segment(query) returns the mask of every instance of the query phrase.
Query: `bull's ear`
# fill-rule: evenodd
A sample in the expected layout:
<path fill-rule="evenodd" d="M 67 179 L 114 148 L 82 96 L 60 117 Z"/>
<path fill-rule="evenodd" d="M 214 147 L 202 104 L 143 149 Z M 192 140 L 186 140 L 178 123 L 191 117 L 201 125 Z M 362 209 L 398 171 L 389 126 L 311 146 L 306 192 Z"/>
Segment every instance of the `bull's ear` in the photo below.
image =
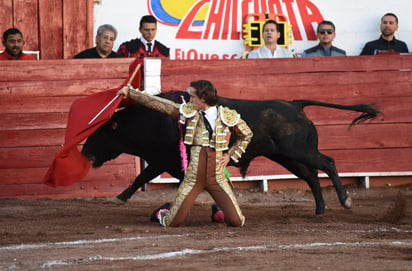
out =
<path fill-rule="evenodd" d="M 118 123 L 115 121 L 111 123 L 113 124 L 111 125 L 113 130 L 116 130 L 118 126 Z"/>

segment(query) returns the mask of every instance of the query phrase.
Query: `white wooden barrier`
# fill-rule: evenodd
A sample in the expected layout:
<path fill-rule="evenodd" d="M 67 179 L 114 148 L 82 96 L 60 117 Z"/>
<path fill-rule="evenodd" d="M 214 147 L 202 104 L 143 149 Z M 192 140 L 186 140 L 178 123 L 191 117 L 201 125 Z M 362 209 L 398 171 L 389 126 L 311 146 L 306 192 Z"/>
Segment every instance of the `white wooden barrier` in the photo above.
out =
<path fill-rule="evenodd" d="M 361 184 L 366 188 L 370 188 L 370 177 L 393 177 L 408 176 L 412 176 L 412 171 L 407 171 L 405 172 L 365 172 L 343 173 L 339 173 L 340 178 L 356 177 L 360 179 Z M 292 174 L 283 174 L 281 175 L 266 175 L 246 176 L 245 178 L 239 177 L 233 177 L 229 179 L 233 182 L 252 181 L 260 182 L 260 186 L 263 192 L 268 191 L 268 180 L 287 180 L 300 179 Z M 179 180 L 175 178 L 161 178 L 159 177 L 149 182 L 155 184 L 179 183 Z M 319 173 L 319 178 L 330 178 L 324 173 Z"/>

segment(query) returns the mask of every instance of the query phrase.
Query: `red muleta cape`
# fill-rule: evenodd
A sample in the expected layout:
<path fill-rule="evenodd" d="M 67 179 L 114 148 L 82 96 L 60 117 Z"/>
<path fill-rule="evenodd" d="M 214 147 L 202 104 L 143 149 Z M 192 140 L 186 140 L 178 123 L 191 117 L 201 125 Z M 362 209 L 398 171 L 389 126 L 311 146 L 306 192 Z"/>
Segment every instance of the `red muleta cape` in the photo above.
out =
<path fill-rule="evenodd" d="M 111 118 L 117 108 L 129 105 L 135 101 L 127 99 L 125 100 L 120 96 L 109 106 L 90 124 L 89 123 L 116 95 L 118 90 L 125 86 L 129 81 L 138 64 L 140 64 L 140 68 L 130 84 L 135 88 L 140 86 L 142 66 L 143 64 L 141 60 L 137 59 L 129 65 L 129 77 L 120 87 L 113 89 L 93 94 L 89 96 L 77 99 L 72 104 L 69 113 L 66 129 L 64 146 L 62 150 L 58 153 L 49 169 L 44 177 L 43 182 L 48 185 L 53 187 L 70 185 L 80 180 L 86 176 L 91 166 L 89 160 L 78 151 L 78 144 L 88 137 L 102 125 Z"/>

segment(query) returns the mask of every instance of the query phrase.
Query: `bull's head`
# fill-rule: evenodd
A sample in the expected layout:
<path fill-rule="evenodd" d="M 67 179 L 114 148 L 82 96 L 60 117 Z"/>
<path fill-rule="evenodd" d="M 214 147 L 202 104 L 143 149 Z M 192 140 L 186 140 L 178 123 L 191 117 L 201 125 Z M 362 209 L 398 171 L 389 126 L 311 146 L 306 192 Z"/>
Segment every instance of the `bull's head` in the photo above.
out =
<path fill-rule="evenodd" d="M 117 121 L 112 119 L 100 127 L 90 136 L 88 138 L 83 146 L 82 150 L 82 154 L 88 158 L 91 162 L 94 168 L 102 166 L 104 162 L 114 159 L 119 156 L 122 152 L 119 146 L 116 142 L 118 142 L 117 127 Z"/>

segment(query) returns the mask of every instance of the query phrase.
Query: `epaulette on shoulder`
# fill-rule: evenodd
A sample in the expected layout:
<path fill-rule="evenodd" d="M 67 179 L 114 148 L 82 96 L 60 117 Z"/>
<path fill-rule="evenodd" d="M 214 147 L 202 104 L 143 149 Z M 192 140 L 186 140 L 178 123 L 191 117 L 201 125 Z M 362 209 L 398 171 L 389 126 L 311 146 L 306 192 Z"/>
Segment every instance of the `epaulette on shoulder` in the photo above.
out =
<path fill-rule="evenodd" d="M 160 53 L 166 57 L 169 57 L 170 51 L 170 49 L 161 43 L 156 40 L 156 46 L 157 46 Z"/>
<path fill-rule="evenodd" d="M 235 126 L 238 122 L 240 118 L 240 116 L 235 110 L 225 107 L 221 106 L 219 107 L 221 119 L 224 124 L 230 127 Z"/>
<path fill-rule="evenodd" d="M 133 53 L 137 52 L 140 46 L 140 42 L 141 43 L 139 39 L 137 38 L 135 39 L 133 39 L 123 43 L 123 44 L 127 49 L 129 53 Z"/>
<path fill-rule="evenodd" d="M 196 112 L 197 112 L 193 107 L 192 103 L 183 103 L 182 105 L 181 103 L 179 110 L 182 115 L 186 118 L 190 118 L 194 116 L 195 116 Z"/>

